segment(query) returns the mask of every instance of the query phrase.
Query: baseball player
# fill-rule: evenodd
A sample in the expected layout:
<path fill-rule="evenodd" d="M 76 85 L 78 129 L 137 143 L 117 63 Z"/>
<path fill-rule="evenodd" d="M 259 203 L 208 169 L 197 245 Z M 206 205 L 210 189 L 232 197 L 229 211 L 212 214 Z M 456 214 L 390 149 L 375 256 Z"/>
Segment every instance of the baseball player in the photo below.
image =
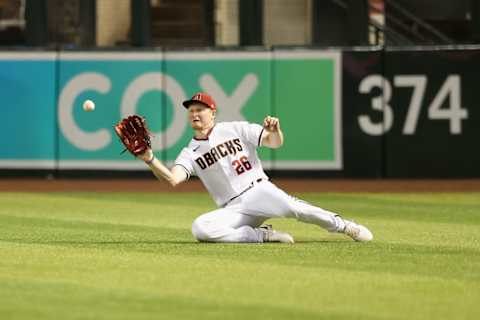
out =
<path fill-rule="evenodd" d="M 183 106 L 188 109 L 188 119 L 194 131 L 194 137 L 178 156 L 173 167 L 169 170 L 154 155 L 150 147 L 139 156 L 150 168 L 157 178 L 167 180 L 173 187 L 186 181 L 193 175 L 198 176 L 218 206 L 216 210 L 201 215 L 192 223 L 192 233 L 199 242 L 249 242 L 253 243 L 272 242 L 293 243 L 294 239 L 290 234 L 273 230 L 270 225 L 261 225 L 269 218 L 294 218 L 303 222 L 315 224 L 331 232 L 342 233 L 357 241 L 367 242 L 373 239 L 372 233 L 365 227 L 345 219 L 338 215 L 288 195 L 272 183 L 264 172 L 256 151 L 258 147 L 280 148 L 284 139 L 278 118 L 267 116 L 263 122 L 263 126 L 246 122 L 228 122 L 216 123 L 215 118 L 217 107 L 212 97 L 205 93 L 197 93 L 189 100 L 183 102 Z"/>

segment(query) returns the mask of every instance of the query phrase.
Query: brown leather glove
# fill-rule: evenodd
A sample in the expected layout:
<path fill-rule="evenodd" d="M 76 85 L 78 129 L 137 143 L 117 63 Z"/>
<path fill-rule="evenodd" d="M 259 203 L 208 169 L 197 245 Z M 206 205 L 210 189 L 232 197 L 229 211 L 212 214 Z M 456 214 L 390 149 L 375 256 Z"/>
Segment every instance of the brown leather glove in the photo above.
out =
<path fill-rule="evenodd" d="M 151 148 L 151 142 L 150 131 L 148 130 L 145 118 L 141 117 L 137 115 L 132 115 L 123 119 L 118 123 L 114 127 L 116 133 L 125 147 L 126 148 L 122 153 L 128 150 L 132 155 L 137 156 L 143 154 L 146 150 Z"/>

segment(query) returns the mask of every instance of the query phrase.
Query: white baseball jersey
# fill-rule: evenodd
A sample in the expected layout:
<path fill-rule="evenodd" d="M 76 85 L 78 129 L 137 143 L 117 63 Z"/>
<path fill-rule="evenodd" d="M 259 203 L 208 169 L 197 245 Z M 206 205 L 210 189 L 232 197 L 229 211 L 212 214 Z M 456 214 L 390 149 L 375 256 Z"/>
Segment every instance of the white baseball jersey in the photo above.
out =
<path fill-rule="evenodd" d="M 251 124 L 247 122 L 224 122 L 215 124 L 206 139 L 199 139 L 193 138 L 188 145 L 184 148 L 176 159 L 175 164 L 183 167 L 189 178 L 192 174 L 198 176 L 218 206 L 222 206 L 226 204 L 233 198 L 237 196 L 259 179 L 267 179 L 257 154 L 256 149 L 260 144 L 263 131 L 263 127 L 257 124 Z"/>

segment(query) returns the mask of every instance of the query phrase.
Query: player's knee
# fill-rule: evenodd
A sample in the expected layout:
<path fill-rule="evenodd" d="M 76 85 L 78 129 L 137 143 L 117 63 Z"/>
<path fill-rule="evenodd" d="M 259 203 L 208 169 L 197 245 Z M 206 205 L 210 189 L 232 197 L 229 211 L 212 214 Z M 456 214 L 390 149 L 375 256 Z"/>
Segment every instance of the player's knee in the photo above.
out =
<path fill-rule="evenodd" d="M 207 230 L 205 223 L 202 223 L 201 219 L 198 218 L 193 221 L 192 226 L 192 233 L 195 239 L 199 241 L 204 242 L 209 241 L 209 238 Z"/>

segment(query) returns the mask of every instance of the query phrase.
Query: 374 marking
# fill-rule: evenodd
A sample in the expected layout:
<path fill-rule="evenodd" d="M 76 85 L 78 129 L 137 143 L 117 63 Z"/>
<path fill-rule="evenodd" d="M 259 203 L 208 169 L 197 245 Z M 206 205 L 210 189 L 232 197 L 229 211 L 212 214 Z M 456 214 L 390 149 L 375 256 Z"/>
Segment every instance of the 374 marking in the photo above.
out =
<path fill-rule="evenodd" d="M 432 120 L 450 120 L 450 134 L 456 135 L 462 133 L 462 120 L 468 119 L 468 110 L 461 107 L 461 79 L 459 74 L 453 74 L 448 76 L 428 108 L 428 118 Z M 378 96 L 371 98 L 371 107 L 372 109 L 383 113 L 383 121 L 374 123 L 368 115 L 359 115 L 358 122 L 362 130 L 369 135 L 377 136 L 385 134 L 392 128 L 394 120 L 394 115 L 392 107 L 390 103 L 392 95 L 392 86 L 389 80 L 378 74 L 366 76 L 359 85 L 359 92 L 363 94 L 369 94 L 374 88 L 378 88 L 383 92 Z M 427 75 L 398 75 L 393 78 L 394 87 L 405 88 L 412 87 L 413 89 L 406 118 L 402 132 L 406 135 L 411 135 L 415 134 L 421 108 L 424 98 L 428 80 Z M 447 108 L 440 108 L 447 99 L 449 103 Z"/>

